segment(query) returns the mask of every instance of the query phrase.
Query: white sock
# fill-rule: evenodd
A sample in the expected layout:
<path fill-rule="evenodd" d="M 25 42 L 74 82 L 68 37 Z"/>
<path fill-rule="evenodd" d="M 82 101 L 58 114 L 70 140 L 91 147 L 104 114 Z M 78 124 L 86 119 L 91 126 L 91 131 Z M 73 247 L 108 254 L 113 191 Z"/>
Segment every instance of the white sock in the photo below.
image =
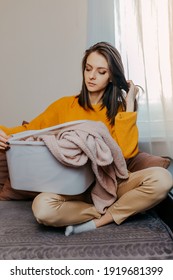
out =
<path fill-rule="evenodd" d="M 65 234 L 67 236 L 74 234 L 88 231 L 96 229 L 96 226 L 93 220 L 86 222 L 81 224 L 69 226 L 66 227 Z"/>

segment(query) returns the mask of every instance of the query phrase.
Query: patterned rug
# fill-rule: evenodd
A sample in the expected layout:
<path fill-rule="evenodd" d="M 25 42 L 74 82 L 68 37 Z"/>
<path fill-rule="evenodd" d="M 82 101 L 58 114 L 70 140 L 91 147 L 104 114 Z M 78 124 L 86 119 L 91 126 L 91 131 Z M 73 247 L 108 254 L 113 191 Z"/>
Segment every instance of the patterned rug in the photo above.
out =
<path fill-rule="evenodd" d="M 121 225 L 118 226 L 113 223 L 91 232 L 83 233 L 66 237 L 63 228 L 59 229 L 39 225 L 35 220 L 32 214 L 30 201 L 0 201 L 0 259 L 5 260 L 40 259 L 63 259 L 74 260 L 93 259 L 97 260 L 102 259 L 111 260 L 148 259 L 173 259 L 173 235 L 169 228 L 165 225 L 153 211 L 137 215 L 129 219 Z"/>

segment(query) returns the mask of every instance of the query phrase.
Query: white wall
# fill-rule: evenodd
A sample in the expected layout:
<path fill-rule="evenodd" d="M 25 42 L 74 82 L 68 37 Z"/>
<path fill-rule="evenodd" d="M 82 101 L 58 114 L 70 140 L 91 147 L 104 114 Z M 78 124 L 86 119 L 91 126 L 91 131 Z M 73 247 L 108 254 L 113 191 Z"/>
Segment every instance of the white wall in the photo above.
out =
<path fill-rule="evenodd" d="M 100 41 L 106 41 L 112 44 L 115 44 L 114 27 L 114 0 L 88 0 L 88 10 L 87 31 L 87 47 L 88 47 Z"/>
<path fill-rule="evenodd" d="M 87 44 L 87 0 L 5 0 L 0 0 L 0 124 L 8 126 L 14 126 L 19 124 L 24 120 L 30 120 L 40 113 L 51 103 L 62 96 L 75 94 L 80 91 L 81 83 L 81 60 Z"/>

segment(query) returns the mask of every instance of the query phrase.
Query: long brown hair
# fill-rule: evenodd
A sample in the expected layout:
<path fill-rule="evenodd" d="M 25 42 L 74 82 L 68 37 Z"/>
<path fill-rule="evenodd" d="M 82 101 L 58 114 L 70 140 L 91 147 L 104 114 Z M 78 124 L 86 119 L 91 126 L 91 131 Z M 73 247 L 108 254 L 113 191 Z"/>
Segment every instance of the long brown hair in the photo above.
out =
<path fill-rule="evenodd" d="M 125 98 L 123 92 L 127 93 L 129 89 L 124 73 L 124 69 L 120 54 L 116 48 L 110 44 L 106 42 L 100 42 L 90 47 L 85 52 L 82 62 L 82 67 L 83 79 L 81 93 L 77 96 L 79 104 L 86 110 L 90 109 L 94 110 L 91 104 L 89 97 L 87 88 L 85 84 L 84 73 L 88 56 L 93 52 L 96 52 L 102 55 L 106 58 L 108 64 L 111 82 L 107 86 L 103 95 L 101 108 L 102 110 L 105 106 L 107 109 L 106 115 L 112 126 L 115 122 L 115 117 L 117 112 L 120 105 L 125 112 L 126 106 Z M 135 105 L 135 111 L 136 109 L 136 104 Z"/>

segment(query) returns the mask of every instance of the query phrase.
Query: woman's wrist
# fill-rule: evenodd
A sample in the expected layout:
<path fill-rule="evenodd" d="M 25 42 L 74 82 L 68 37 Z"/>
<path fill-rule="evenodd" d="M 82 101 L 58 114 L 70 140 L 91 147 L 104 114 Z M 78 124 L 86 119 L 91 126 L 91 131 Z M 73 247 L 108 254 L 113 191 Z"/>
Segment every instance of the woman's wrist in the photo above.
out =
<path fill-rule="evenodd" d="M 134 112 L 134 101 L 132 100 L 126 103 L 126 112 Z"/>

